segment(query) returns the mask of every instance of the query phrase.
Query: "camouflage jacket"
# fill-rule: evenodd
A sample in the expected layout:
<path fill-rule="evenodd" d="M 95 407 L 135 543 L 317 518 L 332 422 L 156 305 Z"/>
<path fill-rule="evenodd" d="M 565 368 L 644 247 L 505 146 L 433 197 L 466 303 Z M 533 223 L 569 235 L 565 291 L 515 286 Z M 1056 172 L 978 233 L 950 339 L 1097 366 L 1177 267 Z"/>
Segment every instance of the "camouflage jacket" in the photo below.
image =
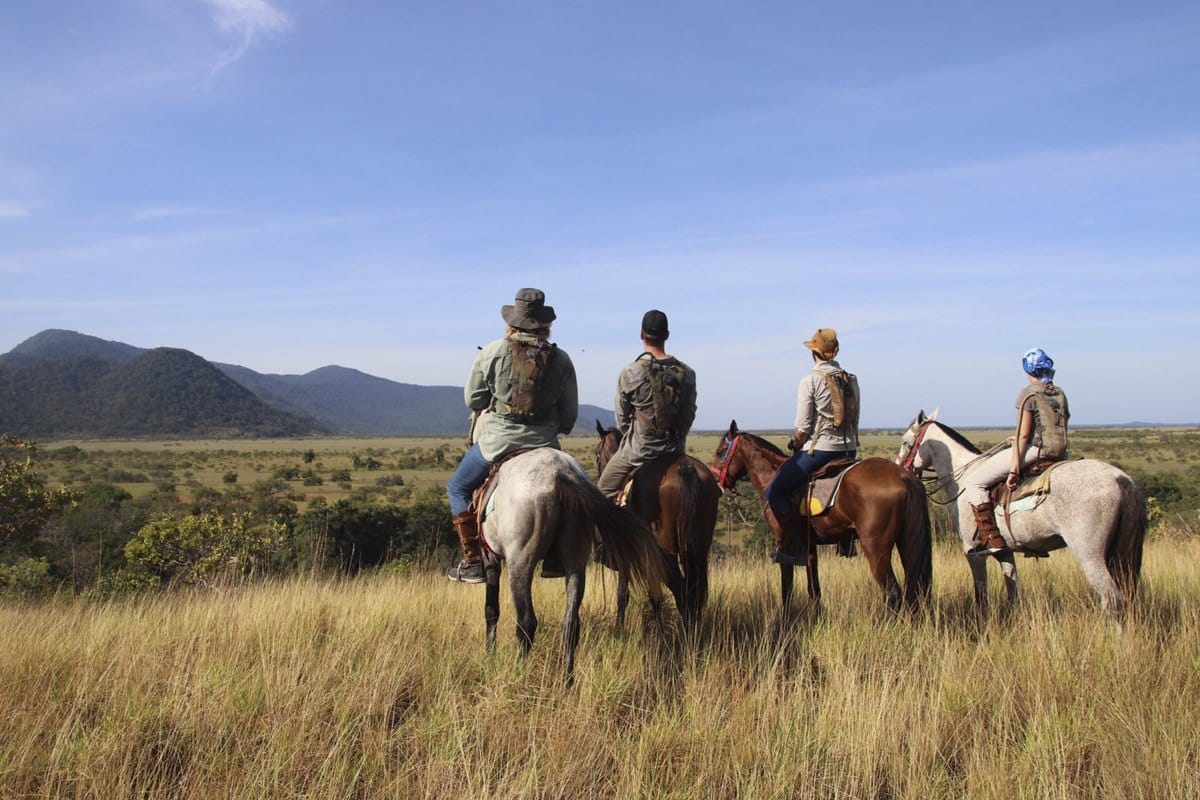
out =
<path fill-rule="evenodd" d="M 669 425 L 674 435 L 659 433 L 648 429 L 647 417 L 653 417 L 654 406 L 653 391 L 645 366 L 645 358 L 640 358 L 623 368 L 619 376 L 614 404 L 617 424 L 623 436 L 622 447 L 632 448 L 640 457 L 650 457 L 664 454 L 685 452 L 686 437 L 694 421 L 697 407 L 696 376 L 694 370 L 673 357 L 658 362 L 683 367 L 683 380 L 680 388 L 679 409 L 675 420 Z"/>

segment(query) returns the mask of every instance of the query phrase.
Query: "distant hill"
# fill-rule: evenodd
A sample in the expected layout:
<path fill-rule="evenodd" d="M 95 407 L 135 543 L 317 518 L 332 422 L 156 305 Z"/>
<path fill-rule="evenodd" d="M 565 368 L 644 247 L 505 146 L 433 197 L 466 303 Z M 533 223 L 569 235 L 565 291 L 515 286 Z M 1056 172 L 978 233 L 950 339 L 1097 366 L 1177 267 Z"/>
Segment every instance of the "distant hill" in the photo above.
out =
<path fill-rule="evenodd" d="M 469 424 L 461 387 L 416 385 L 396 382 L 341 366 L 326 366 L 303 375 L 263 374 L 239 365 L 211 363 L 188 353 L 220 376 L 232 381 L 272 409 L 294 417 L 307 418 L 309 428 L 350 435 L 401 435 L 465 433 Z M 42 429 L 59 427 L 48 423 L 54 419 L 69 421 L 71 432 L 86 432 L 76 426 L 105 411 L 101 397 L 79 392 L 109 369 L 127 365 L 153 351 L 66 330 L 48 330 L 28 339 L 0 358 L 0 374 L 37 366 L 37 378 L 26 376 L 20 380 L 41 384 L 44 390 L 27 395 L 33 405 L 46 407 L 39 423 Z M 597 419 L 607 426 L 615 424 L 613 412 L 596 406 L 581 405 L 576 431 L 591 432 Z M 0 400 L 0 430 L 16 430 L 8 420 L 32 422 L 37 413 L 27 409 L 19 412 L 19 401 Z M 139 433 L 93 433 L 88 435 L 191 435 L 165 430 Z M 0 377 L 0 398 L 12 396 L 17 384 Z M 67 398 L 77 394 L 81 399 L 60 401 L 48 387 L 57 385 Z M 246 435 L 268 436 L 289 434 L 251 432 L 264 426 L 257 423 Z M 203 380 L 194 375 L 184 382 L 198 389 Z M 66 360 L 74 366 L 49 369 L 46 365 Z"/>
<path fill-rule="evenodd" d="M 23 436 L 46 438 L 78 435 L 110 438 L 150 436 L 225 437 L 245 436 L 268 437 L 304 435 L 323 431 L 323 426 L 272 407 L 198 356 L 182 349 L 160 348 L 117 362 L 93 355 L 77 355 L 26 362 L 0 361 L 0 430 Z"/>

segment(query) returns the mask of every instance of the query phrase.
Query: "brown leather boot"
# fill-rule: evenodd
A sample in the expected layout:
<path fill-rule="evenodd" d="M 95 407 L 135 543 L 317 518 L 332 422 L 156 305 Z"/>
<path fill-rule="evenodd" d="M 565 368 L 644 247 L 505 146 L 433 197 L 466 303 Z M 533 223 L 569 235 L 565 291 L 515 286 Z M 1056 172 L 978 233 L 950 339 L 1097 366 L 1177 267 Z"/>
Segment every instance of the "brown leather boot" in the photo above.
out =
<path fill-rule="evenodd" d="M 452 521 L 459 539 L 463 554 L 463 559 L 459 564 L 448 571 L 448 580 L 470 583 L 481 583 L 485 580 L 477 517 L 473 511 L 468 511 L 452 517 Z"/>
<path fill-rule="evenodd" d="M 970 506 L 976 518 L 978 544 L 969 551 L 970 553 L 989 554 L 999 553 L 1007 549 L 1007 544 L 1003 538 L 996 523 L 994 505 L 990 502 Z"/>

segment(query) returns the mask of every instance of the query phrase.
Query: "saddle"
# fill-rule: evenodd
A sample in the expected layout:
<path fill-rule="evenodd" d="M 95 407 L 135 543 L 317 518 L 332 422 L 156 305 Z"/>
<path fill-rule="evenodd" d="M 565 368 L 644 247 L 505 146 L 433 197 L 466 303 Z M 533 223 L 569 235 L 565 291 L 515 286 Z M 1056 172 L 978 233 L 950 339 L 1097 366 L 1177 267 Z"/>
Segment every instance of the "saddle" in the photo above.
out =
<path fill-rule="evenodd" d="M 1045 495 L 1050 493 L 1050 477 L 1053 470 L 1064 462 L 1056 460 L 1039 460 L 1026 468 L 1024 475 L 1016 487 L 1010 490 L 1004 481 L 990 489 L 990 498 L 994 506 L 1010 508 L 1018 501 L 1031 497 L 1037 498 L 1030 507 L 1035 507 Z"/>
<path fill-rule="evenodd" d="M 793 497 L 793 506 L 803 516 L 820 516 L 834 506 L 837 494 L 845 476 L 850 470 L 861 462 L 844 456 L 823 465 L 813 472 L 805 486 L 795 490 Z"/>
<path fill-rule="evenodd" d="M 633 493 L 635 484 L 639 479 L 644 477 L 657 485 L 657 481 L 662 479 L 662 475 L 670 465 L 679 458 L 679 454 L 665 454 L 657 457 L 637 467 L 626 480 L 616 500 L 616 504 L 621 507 L 629 507 Z"/>
<path fill-rule="evenodd" d="M 517 456 L 535 449 L 526 447 L 511 451 L 500 456 L 493 462 L 484 480 L 472 495 L 472 500 L 468 510 L 475 512 L 479 524 L 481 525 L 492 508 L 489 504 L 495 488 L 496 477 L 501 466 L 509 460 Z"/>

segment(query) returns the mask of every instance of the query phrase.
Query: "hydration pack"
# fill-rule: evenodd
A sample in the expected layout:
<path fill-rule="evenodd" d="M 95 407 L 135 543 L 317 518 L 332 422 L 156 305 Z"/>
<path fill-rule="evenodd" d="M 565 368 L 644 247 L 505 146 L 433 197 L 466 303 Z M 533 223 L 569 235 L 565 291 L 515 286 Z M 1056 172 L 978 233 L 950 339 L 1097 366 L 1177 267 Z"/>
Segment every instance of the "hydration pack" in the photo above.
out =
<path fill-rule="evenodd" d="M 1059 460 L 1066 458 L 1068 449 L 1067 422 L 1069 415 L 1065 394 L 1056 385 L 1050 384 L 1043 389 L 1031 388 L 1027 395 L 1033 403 L 1035 430 L 1031 443 L 1039 448 L 1040 458 Z"/>
<path fill-rule="evenodd" d="M 832 425 L 843 437 L 847 437 L 858 429 L 860 408 L 859 390 L 856 376 L 846 371 L 838 370 L 821 373 L 831 397 Z"/>
<path fill-rule="evenodd" d="M 530 423 L 543 422 L 551 417 L 555 402 L 550 392 L 549 379 L 550 365 L 556 345 L 541 339 L 526 341 L 515 338 L 508 338 L 511 356 L 510 385 L 510 396 L 507 402 L 497 401 L 497 409 L 503 414 Z"/>
<path fill-rule="evenodd" d="M 681 410 L 683 389 L 686 372 L 682 364 L 673 360 L 657 360 L 651 355 L 645 354 L 639 357 L 651 391 L 652 407 L 649 414 L 638 412 L 647 433 L 656 436 L 674 436 L 678 434 L 676 423 Z"/>

